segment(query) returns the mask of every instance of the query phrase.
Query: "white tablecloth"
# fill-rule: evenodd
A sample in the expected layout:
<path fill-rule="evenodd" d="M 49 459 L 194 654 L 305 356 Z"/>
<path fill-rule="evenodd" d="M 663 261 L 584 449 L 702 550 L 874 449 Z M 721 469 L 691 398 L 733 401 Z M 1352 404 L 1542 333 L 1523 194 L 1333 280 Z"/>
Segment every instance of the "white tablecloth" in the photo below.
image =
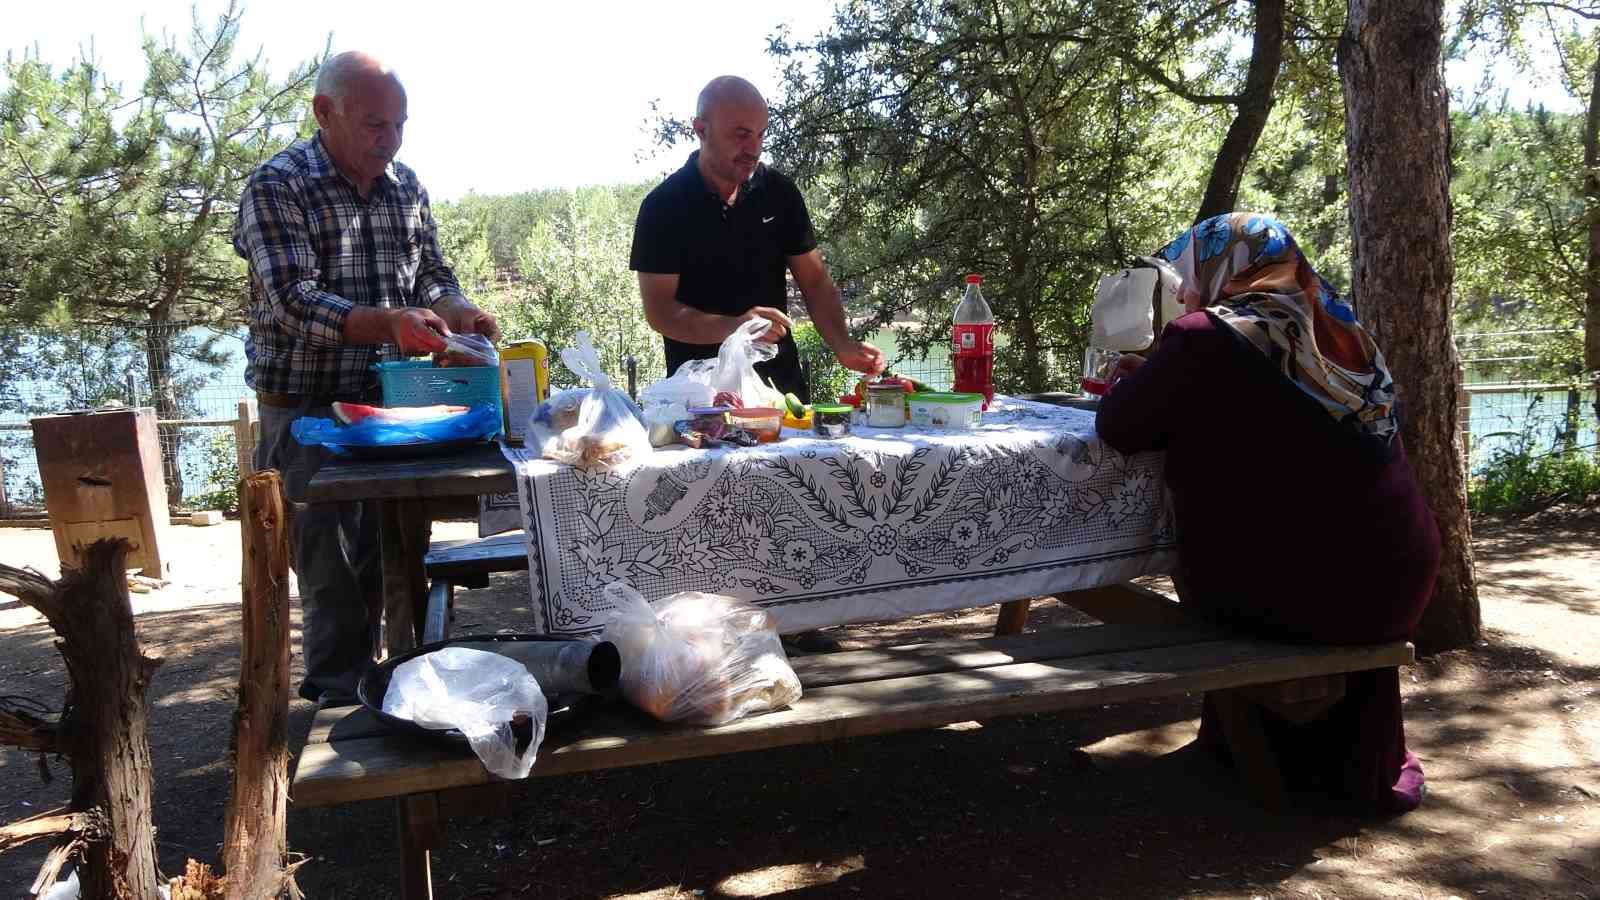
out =
<path fill-rule="evenodd" d="M 526 528 L 535 630 L 562 635 L 593 634 L 611 616 L 601 588 L 612 581 L 626 581 L 652 600 L 685 589 L 744 597 L 772 611 L 781 632 L 861 621 L 886 620 L 1120 582 L 1139 575 L 1170 571 L 1176 556 L 1171 510 L 1163 485 L 1161 453 L 1122 456 L 1096 437 L 1090 412 L 998 397 L 980 429 L 966 432 L 858 427 L 849 439 L 823 440 L 788 430 L 782 442 L 750 448 L 658 450 L 645 460 L 609 471 L 584 471 L 532 457 L 525 449 L 505 448 L 518 476 L 517 509 L 508 509 L 510 497 L 485 503 L 484 531 Z"/>

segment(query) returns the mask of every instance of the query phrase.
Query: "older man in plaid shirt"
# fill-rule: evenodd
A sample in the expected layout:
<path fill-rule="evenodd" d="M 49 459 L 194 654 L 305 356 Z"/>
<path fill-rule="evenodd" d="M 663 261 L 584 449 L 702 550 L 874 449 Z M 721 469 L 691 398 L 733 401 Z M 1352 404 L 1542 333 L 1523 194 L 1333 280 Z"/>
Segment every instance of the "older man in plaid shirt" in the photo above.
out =
<path fill-rule="evenodd" d="M 332 402 L 378 400 L 372 364 L 382 359 L 445 349 L 443 336 L 455 330 L 499 338 L 495 318 L 470 304 L 440 253 L 426 193 L 409 167 L 394 162 L 406 119 L 406 95 L 397 77 L 369 55 L 351 52 L 329 58 L 319 71 L 312 108 L 320 128 L 315 136 L 291 145 L 258 168 L 245 189 L 234 231 L 234 247 L 249 264 L 250 286 L 247 381 L 258 394 L 262 432 L 256 455 L 256 467 L 280 470 L 290 499 L 301 502 L 307 482 L 327 457 L 327 450 L 300 446 L 289 433 L 289 423 L 301 416 L 329 417 Z M 371 662 L 379 632 L 368 603 L 381 592 L 377 508 L 369 503 L 307 504 L 295 517 L 292 539 L 304 614 L 302 640 L 306 677 L 298 692 L 308 700 L 346 701 Z"/>

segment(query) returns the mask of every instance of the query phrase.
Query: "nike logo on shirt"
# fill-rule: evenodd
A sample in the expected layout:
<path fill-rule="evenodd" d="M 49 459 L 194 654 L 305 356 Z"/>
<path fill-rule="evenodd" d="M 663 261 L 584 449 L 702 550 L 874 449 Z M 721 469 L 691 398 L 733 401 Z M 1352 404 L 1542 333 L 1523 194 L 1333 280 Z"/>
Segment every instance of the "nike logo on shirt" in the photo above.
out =
<path fill-rule="evenodd" d="M 775 216 L 771 217 L 767 217 L 762 219 L 762 223 L 765 224 L 771 223 L 775 220 Z"/>

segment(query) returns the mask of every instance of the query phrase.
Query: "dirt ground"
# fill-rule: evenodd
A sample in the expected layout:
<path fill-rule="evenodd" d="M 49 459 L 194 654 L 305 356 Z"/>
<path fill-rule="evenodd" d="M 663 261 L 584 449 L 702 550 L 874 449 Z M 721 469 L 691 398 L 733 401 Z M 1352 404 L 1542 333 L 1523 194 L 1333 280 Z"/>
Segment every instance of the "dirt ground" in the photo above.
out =
<path fill-rule="evenodd" d="M 881 897 L 1600 898 L 1600 505 L 1521 520 L 1479 522 L 1474 537 L 1487 640 L 1476 647 L 1422 660 L 1404 679 L 1410 746 L 1424 759 L 1430 793 L 1419 812 L 1382 822 L 1311 813 L 1272 816 L 1251 807 L 1231 774 L 1184 748 L 1195 734 L 1199 697 L 1109 707 L 1095 712 L 957 724 L 943 729 L 532 782 L 517 786 L 515 817 L 452 822 L 446 849 L 434 857 L 436 897 Z M 159 851 L 165 871 L 181 871 L 185 857 L 216 860 L 229 781 L 226 753 L 237 674 L 238 526 L 177 529 L 182 547 L 171 586 L 134 599 L 146 651 L 166 657 L 151 689 Z M 394 817 L 388 802 L 290 811 L 289 845 L 311 857 L 299 880 L 313 898 L 385 897 L 397 891 Z M 65 677 L 49 631 L 31 611 L 0 595 L 0 692 L 59 704 Z M 60 762 L 49 762 L 55 781 L 42 784 L 37 757 L 0 750 L 0 822 L 19 818 L 64 802 L 70 777 Z M 457 632 L 512 630 L 527 619 L 525 576 L 515 575 L 459 596 Z M 988 633 L 994 607 L 842 631 L 847 646 Z M 0 561 L 55 573 L 54 550 L 46 531 L 0 529 Z M 0 898 L 22 897 L 46 849 L 34 844 L 0 856 Z M 1080 624 L 1081 616 L 1053 602 L 1037 603 L 1030 627 Z M 312 706 L 296 699 L 290 713 L 296 751 L 310 725 Z M 443 522 L 434 537 L 470 535 L 471 525 Z"/>

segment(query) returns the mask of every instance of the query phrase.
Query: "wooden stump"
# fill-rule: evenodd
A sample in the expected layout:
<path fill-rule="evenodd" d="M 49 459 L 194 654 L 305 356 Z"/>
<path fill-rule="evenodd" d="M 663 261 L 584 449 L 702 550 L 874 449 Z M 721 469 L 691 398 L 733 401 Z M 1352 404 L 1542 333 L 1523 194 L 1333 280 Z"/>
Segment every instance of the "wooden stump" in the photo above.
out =
<path fill-rule="evenodd" d="M 229 900 L 268 900 L 281 894 L 292 877 L 285 869 L 288 758 L 287 727 L 290 684 L 290 609 L 288 591 L 289 552 L 288 525 L 279 473 L 265 470 L 241 481 L 240 489 L 242 556 L 242 625 L 240 678 L 232 741 L 234 779 L 225 822 L 222 853 Z"/>
<path fill-rule="evenodd" d="M 148 736 L 147 687 L 161 660 L 142 654 L 135 632 L 124 566 L 129 547 L 125 540 L 110 539 L 93 542 L 82 555 L 82 568 L 67 568 L 63 579 L 54 583 L 36 573 L 0 566 L 0 587 L 44 615 L 60 639 L 57 645 L 69 672 L 69 712 L 57 730 L 58 748 L 68 756 L 73 776 L 73 788 L 65 828 L 34 885 L 35 893 L 49 887 L 68 858 L 78 854 L 81 897 L 147 899 L 157 896 L 158 877 L 152 825 L 152 775 Z"/>

